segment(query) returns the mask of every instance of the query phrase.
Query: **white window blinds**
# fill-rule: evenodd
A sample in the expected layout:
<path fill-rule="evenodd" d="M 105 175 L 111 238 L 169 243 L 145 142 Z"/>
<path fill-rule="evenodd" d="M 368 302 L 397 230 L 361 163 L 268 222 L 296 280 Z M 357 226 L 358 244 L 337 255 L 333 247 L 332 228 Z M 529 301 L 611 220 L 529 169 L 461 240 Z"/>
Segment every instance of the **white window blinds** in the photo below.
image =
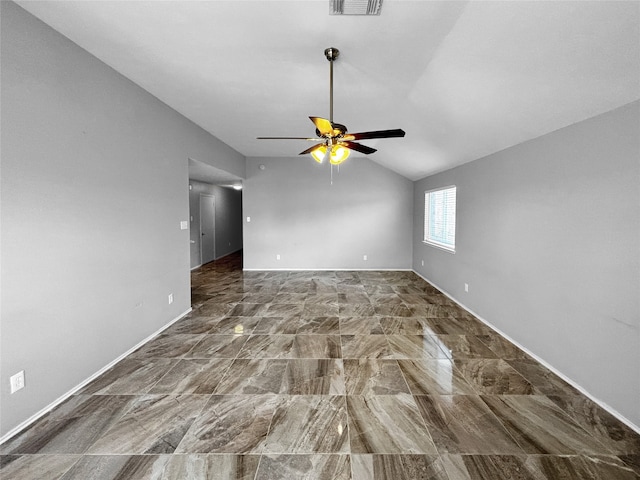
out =
<path fill-rule="evenodd" d="M 452 186 L 446 188 L 425 192 L 424 242 L 452 251 L 455 251 L 456 202 L 456 187 Z"/>

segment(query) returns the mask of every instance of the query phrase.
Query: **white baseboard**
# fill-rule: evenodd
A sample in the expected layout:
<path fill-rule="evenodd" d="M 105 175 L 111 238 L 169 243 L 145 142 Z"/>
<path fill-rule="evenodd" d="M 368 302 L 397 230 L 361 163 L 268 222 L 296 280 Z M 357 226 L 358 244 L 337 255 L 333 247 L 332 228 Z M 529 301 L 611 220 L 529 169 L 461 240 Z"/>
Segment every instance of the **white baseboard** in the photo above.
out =
<path fill-rule="evenodd" d="M 19 433 L 41 417 L 66 400 L 101 375 L 139 348 L 154 338 L 173 324 L 191 312 L 193 308 L 190 308 L 172 320 L 155 332 L 134 346 L 111 362 L 70 390 L 50 404 L 20 424 L 9 431 L 0 438 L 0 445 Z"/>
<path fill-rule="evenodd" d="M 243 271 L 247 271 L 251 272 L 256 271 L 263 271 L 267 272 L 280 271 L 311 271 L 309 272 L 318 271 L 384 271 L 414 271 L 411 269 L 389 268 L 369 268 L 365 269 L 361 268 L 243 268 Z"/>
<path fill-rule="evenodd" d="M 580 385 L 565 375 L 563 373 L 516 341 L 466 306 L 439 286 L 420 274 L 419 272 L 413 270 L 416 274 L 428 283 L 439 290 L 443 294 L 465 310 L 473 315 L 494 331 L 519 348 L 562 379 L 568 383 L 581 393 L 597 404 L 609 413 L 638 433 L 640 434 L 640 426 L 636 425 L 620 413 L 606 403 L 592 395 Z"/>

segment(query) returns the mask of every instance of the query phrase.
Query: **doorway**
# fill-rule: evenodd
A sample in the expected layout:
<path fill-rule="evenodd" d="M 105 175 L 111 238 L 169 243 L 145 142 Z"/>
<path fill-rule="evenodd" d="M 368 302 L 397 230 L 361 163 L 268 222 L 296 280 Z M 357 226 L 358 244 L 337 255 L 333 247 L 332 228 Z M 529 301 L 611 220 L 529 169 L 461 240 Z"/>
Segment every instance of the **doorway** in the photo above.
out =
<path fill-rule="evenodd" d="M 200 250 L 201 264 L 203 265 L 216 259 L 215 252 L 215 196 L 200 194 Z"/>

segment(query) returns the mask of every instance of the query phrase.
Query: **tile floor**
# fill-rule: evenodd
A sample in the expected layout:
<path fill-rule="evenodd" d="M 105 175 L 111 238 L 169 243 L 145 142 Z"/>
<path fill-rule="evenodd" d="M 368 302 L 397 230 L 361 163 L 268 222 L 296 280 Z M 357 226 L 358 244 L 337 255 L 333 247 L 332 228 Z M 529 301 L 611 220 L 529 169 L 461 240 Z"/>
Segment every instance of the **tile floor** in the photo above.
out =
<path fill-rule="evenodd" d="M 192 275 L 194 311 L 1 447 L 0 479 L 181 479 L 326 479 L 391 480 L 562 479 L 623 480 L 640 478 L 640 436 L 410 272 L 242 272 L 239 253 L 197 269 Z"/>

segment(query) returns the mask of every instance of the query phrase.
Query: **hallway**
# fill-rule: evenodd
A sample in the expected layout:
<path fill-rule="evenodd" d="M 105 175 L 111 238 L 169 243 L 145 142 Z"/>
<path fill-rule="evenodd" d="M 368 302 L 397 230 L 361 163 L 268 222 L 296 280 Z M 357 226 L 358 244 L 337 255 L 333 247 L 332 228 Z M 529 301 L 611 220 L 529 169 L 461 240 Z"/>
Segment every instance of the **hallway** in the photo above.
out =
<path fill-rule="evenodd" d="M 237 253 L 192 271 L 192 312 L 1 447 L 0 479 L 159 479 L 217 479 L 440 480 L 555 479 L 630 480 L 640 478 L 640 436 L 469 314 L 412 272 L 398 271 L 241 271 L 242 257 Z"/>

